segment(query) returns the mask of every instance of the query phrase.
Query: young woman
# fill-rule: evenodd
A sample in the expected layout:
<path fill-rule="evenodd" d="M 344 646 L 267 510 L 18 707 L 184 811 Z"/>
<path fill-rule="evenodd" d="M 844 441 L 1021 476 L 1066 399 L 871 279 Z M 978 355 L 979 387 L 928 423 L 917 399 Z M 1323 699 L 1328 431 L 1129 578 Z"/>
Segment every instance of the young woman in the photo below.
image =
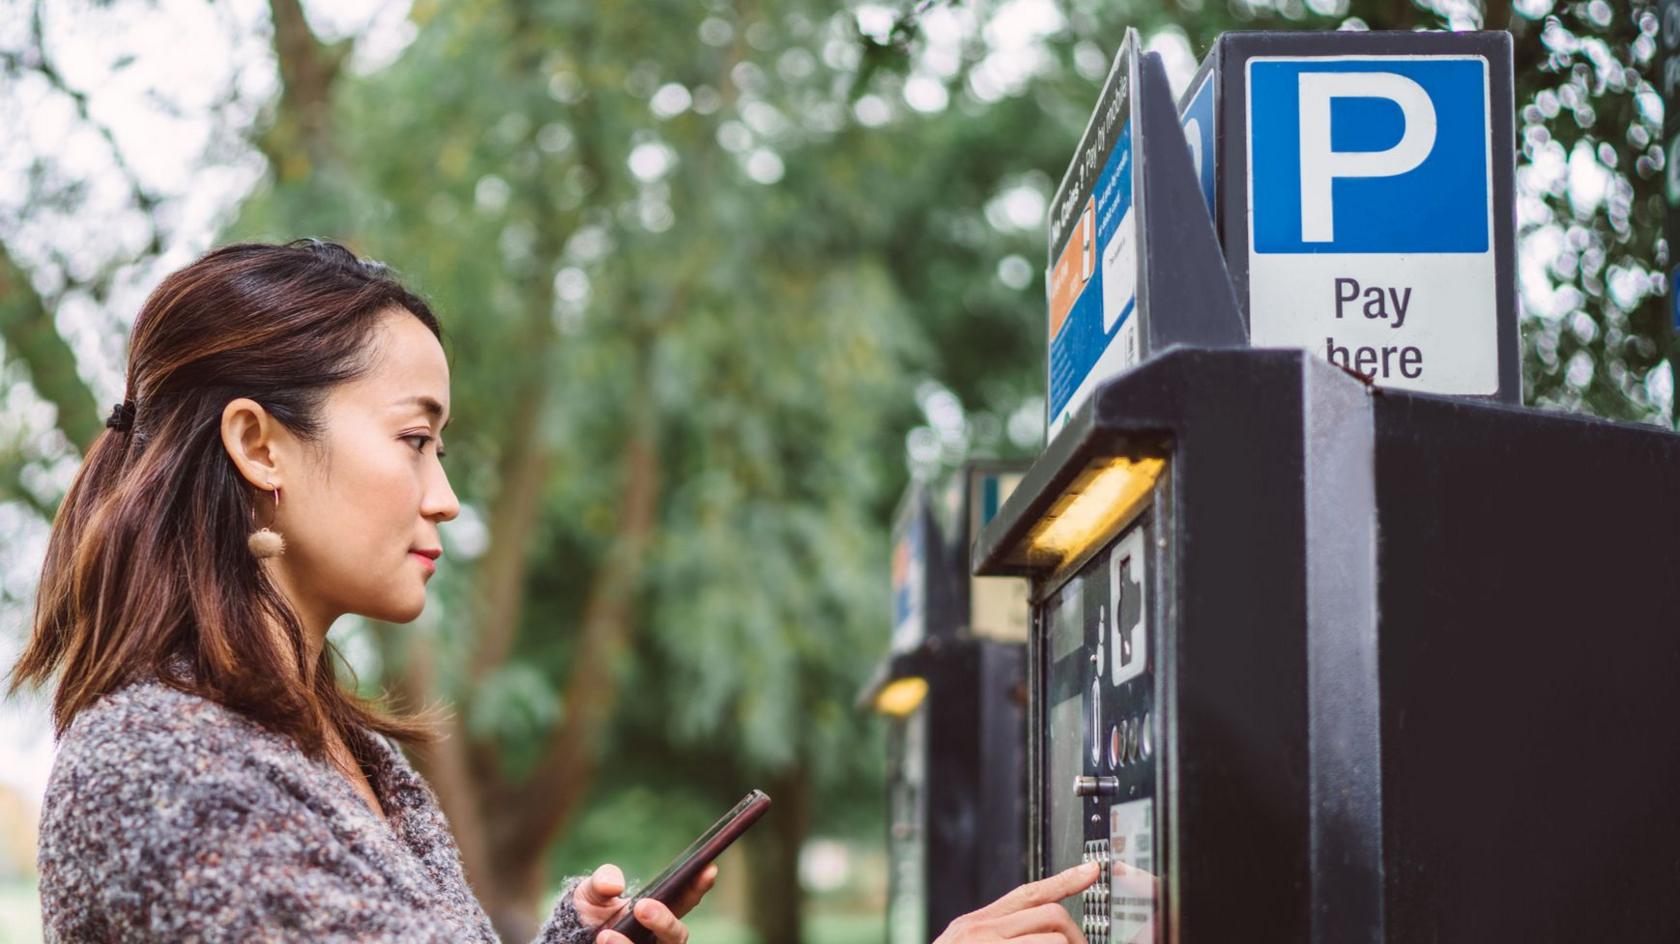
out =
<path fill-rule="evenodd" d="M 56 680 L 54 717 L 59 743 L 40 826 L 40 891 L 49 942 L 291 941 L 450 944 L 497 941 L 489 920 L 470 890 L 436 797 L 391 742 L 432 739 L 424 721 L 388 713 L 339 688 L 325 635 L 343 613 L 405 624 L 419 615 L 441 548 L 437 529 L 459 511 L 440 459 L 450 406 L 449 373 L 433 312 L 384 268 L 332 243 L 304 239 L 287 245 L 240 244 L 219 249 L 165 279 L 142 307 L 130 340 L 127 394 L 86 456 L 52 527 L 31 639 L 13 672 L 12 686 Z M 1079 867 L 1022 888 L 952 923 L 937 944 L 1085 944 L 1060 902 L 1094 882 L 1096 868 Z M 610 864 L 566 883 L 538 937 L 544 944 L 630 944 L 621 934 L 596 930 L 624 904 L 622 872 Z M 639 901 L 636 916 L 664 944 L 687 942 L 680 919 L 716 881 L 714 865 L 675 908 Z"/>
<path fill-rule="evenodd" d="M 457 850 L 433 793 L 392 744 L 430 739 L 425 722 L 385 711 L 339 688 L 326 631 L 344 613 L 404 624 L 419 615 L 441 550 L 439 528 L 459 511 L 440 459 L 450 407 L 449 371 L 433 312 L 384 268 L 331 243 L 303 239 L 287 245 L 240 244 L 218 249 L 165 279 L 144 304 L 130 340 L 126 395 L 89 451 L 53 524 L 31 636 L 11 684 L 56 682 L 53 704 L 59 746 L 40 825 L 40 889 L 48 941 L 495 942 L 491 923 L 465 881 Z M 599 926 L 623 904 L 621 872 L 607 866 L 566 883 L 539 935 L 543 942 L 629 943 Z M 715 866 L 676 908 L 640 901 L 636 914 L 662 944 L 683 944 L 688 934 L 679 917 L 712 885 Z"/>

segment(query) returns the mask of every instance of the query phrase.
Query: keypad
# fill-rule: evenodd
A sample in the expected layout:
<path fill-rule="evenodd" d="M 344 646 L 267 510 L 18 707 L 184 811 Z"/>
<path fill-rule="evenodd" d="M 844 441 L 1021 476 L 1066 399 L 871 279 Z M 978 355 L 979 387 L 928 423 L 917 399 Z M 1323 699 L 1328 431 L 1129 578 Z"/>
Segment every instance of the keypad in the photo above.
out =
<path fill-rule="evenodd" d="M 1111 920 L 1111 887 L 1109 883 L 1112 859 L 1108 840 L 1096 840 L 1085 842 L 1082 862 L 1098 862 L 1101 867 L 1098 880 L 1082 893 L 1082 930 L 1089 944 L 1110 944 L 1109 935 Z"/>

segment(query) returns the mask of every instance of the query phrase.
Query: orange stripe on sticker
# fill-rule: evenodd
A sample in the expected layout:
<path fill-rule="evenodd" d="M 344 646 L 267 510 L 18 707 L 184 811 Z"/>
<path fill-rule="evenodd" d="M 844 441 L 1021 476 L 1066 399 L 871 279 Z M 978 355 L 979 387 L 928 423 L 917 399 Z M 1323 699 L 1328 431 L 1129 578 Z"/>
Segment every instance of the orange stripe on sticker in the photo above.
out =
<path fill-rule="evenodd" d="M 1053 340 L 1058 336 L 1067 316 L 1084 289 L 1094 271 L 1095 247 L 1094 198 L 1089 200 L 1075 228 L 1064 245 L 1050 276 L 1049 297 L 1049 337 Z"/>

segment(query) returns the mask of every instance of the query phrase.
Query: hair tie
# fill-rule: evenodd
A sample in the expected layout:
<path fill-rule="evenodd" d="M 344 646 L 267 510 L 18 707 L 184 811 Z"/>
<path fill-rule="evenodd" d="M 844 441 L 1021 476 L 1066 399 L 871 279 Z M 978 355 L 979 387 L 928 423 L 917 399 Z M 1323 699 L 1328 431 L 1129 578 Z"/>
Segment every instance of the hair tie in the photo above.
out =
<path fill-rule="evenodd" d="M 127 399 L 115 405 L 106 421 L 107 427 L 121 431 L 127 431 L 133 427 L 137 407 L 132 399 Z"/>

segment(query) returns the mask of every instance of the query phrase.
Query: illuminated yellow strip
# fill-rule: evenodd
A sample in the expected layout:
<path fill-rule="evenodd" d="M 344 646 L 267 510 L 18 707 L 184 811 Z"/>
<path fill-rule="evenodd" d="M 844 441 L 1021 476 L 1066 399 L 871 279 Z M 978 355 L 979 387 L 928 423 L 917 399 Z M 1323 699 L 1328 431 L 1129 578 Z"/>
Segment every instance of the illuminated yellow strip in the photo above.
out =
<path fill-rule="evenodd" d="M 926 697 L 929 687 L 925 679 L 918 677 L 905 677 L 893 681 L 884 686 L 876 696 L 874 706 L 877 712 L 899 718 L 907 717 L 917 709 Z"/>
<path fill-rule="evenodd" d="M 1034 565 L 1057 569 L 1078 559 L 1113 536 L 1142 510 L 1165 467 L 1165 459 L 1158 457 L 1104 457 L 1093 461 L 1061 495 L 1029 533 L 1026 540 L 1028 561 Z"/>

